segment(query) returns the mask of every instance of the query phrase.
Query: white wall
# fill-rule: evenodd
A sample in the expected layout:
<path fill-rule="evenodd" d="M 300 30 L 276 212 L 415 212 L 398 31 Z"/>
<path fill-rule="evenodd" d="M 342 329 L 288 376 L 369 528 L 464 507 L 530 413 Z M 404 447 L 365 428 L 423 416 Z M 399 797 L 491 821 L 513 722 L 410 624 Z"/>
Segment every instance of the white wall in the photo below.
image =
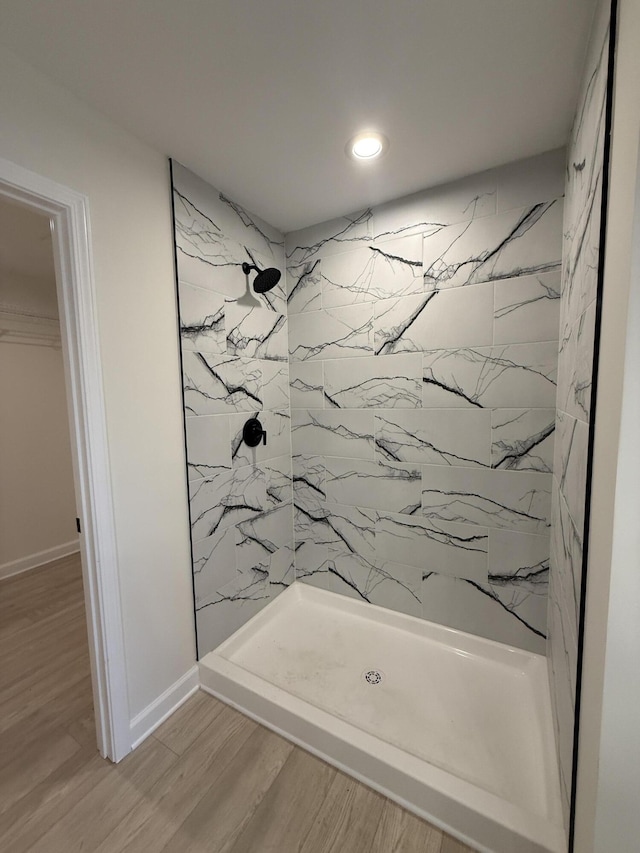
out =
<path fill-rule="evenodd" d="M 0 503 L 0 577 L 28 565 L 36 565 L 57 554 L 40 554 L 77 541 L 75 522 L 76 513 L 62 352 L 52 347 L 0 342 Z"/>
<path fill-rule="evenodd" d="M 637 811 L 640 776 L 638 725 L 638 709 L 640 705 L 640 676 L 638 670 L 638 656 L 640 652 L 640 539 L 638 485 L 640 477 L 640 448 L 638 444 L 638 425 L 640 421 L 640 284 L 640 183 L 636 189 L 636 208 L 633 244 L 632 283 L 629 306 L 620 444 L 618 463 L 605 669 L 599 775 L 599 793 L 596 816 L 595 850 L 604 852 L 613 849 L 630 852 L 637 849 L 640 827 Z"/>
<path fill-rule="evenodd" d="M 121 587 L 131 715 L 135 716 L 187 671 L 195 659 L 174 284 L 168 167 L 165 156 L 148 147 L 10 55 L 0 55 L 0 156 L 88 196 L 104 379 L 106 412 Z"/>
<path fill-rule="evenodd" d="M 638 258 L 640 198 L 637 190 L 640 131 L 640 55 L 636 47 L 640 41 L 640 3 L 636 0 L 620 0 L 615 83 L 611 167 L 597 408 L 596 417 L 589 562 L 578 776 L 575 853 L 635 853 L 640 835 L 638 792 L 640 788 L 640 750 L 638 732 L 640 634 L 639 542 L 638 538 L 640 461 L 637 452 L 639 383 L 638 378 L 638 340 L 640 335 Z"/>

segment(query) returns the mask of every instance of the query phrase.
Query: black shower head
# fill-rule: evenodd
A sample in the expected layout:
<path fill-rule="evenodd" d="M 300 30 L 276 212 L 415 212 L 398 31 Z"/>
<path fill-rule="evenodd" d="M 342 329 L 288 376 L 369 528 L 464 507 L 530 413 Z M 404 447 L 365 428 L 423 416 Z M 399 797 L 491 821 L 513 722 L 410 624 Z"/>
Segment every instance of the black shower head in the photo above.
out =
<path fill-rule="evenodd" d="M 253 282 L 253 288 L 255 292 L 260 294 L 268 292 L 279 282 L 281 275 L 280 271 L 274 268 L 268 268 L 262 271 L 254 264 L 249 264 L 245 262 L 242 266 L 243 271 L 247 276 L 251 270 L 256 270 L 257 274 Z"/>
<path fill-rule="evenodd" d="M 281 275 L 280 271 L 274 268 L 268 268 L 265 270 L 258 273 L 253 283 L 254 290 L 258 293 L 264 293 L 269 291 L 276 286 L 280 279 Z"/>

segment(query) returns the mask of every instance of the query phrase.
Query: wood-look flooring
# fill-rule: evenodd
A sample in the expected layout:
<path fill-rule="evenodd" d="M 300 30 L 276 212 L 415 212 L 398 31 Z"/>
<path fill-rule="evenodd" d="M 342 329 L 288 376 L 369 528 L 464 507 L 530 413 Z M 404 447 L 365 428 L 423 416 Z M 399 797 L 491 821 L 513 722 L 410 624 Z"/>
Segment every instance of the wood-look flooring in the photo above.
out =
<path fill-rule="evenodd" d="M 102 759 L 96 750 L 81 574 L 78 556 L 65 558 L 0 583 L 0 852 L 5 853 L 121 853 L 170 853 L 430 853 L 470 853 L 469 849 L 370 789 L 202 692 L 197 693 L 118 766 Z"/>

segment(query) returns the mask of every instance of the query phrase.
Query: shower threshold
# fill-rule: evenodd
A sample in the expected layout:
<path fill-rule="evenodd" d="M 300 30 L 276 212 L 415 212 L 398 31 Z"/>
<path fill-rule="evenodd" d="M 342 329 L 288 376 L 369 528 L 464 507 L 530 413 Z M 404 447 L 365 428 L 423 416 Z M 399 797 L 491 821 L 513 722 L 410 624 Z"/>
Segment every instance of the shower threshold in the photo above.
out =
<path fill-rule="evenodd" d="M 566 851 L 545 659 L 541 656 L 296 582 L 199 663 L 202 688 L 479 850 L 497 853 L 562 853 Z"/>

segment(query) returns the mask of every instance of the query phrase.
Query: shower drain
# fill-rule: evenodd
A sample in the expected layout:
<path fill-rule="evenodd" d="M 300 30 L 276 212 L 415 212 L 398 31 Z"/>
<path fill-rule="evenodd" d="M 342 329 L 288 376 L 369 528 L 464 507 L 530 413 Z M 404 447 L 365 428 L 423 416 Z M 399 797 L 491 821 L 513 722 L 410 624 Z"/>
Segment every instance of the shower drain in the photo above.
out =
<path fill-rule="evenodd" d="M 377 685 L 381 683 L 384 677 L 382 672 L 378 670 L 368 670 L 363 673 L 364 678 L 366 682 L 372 685 Z"/>

